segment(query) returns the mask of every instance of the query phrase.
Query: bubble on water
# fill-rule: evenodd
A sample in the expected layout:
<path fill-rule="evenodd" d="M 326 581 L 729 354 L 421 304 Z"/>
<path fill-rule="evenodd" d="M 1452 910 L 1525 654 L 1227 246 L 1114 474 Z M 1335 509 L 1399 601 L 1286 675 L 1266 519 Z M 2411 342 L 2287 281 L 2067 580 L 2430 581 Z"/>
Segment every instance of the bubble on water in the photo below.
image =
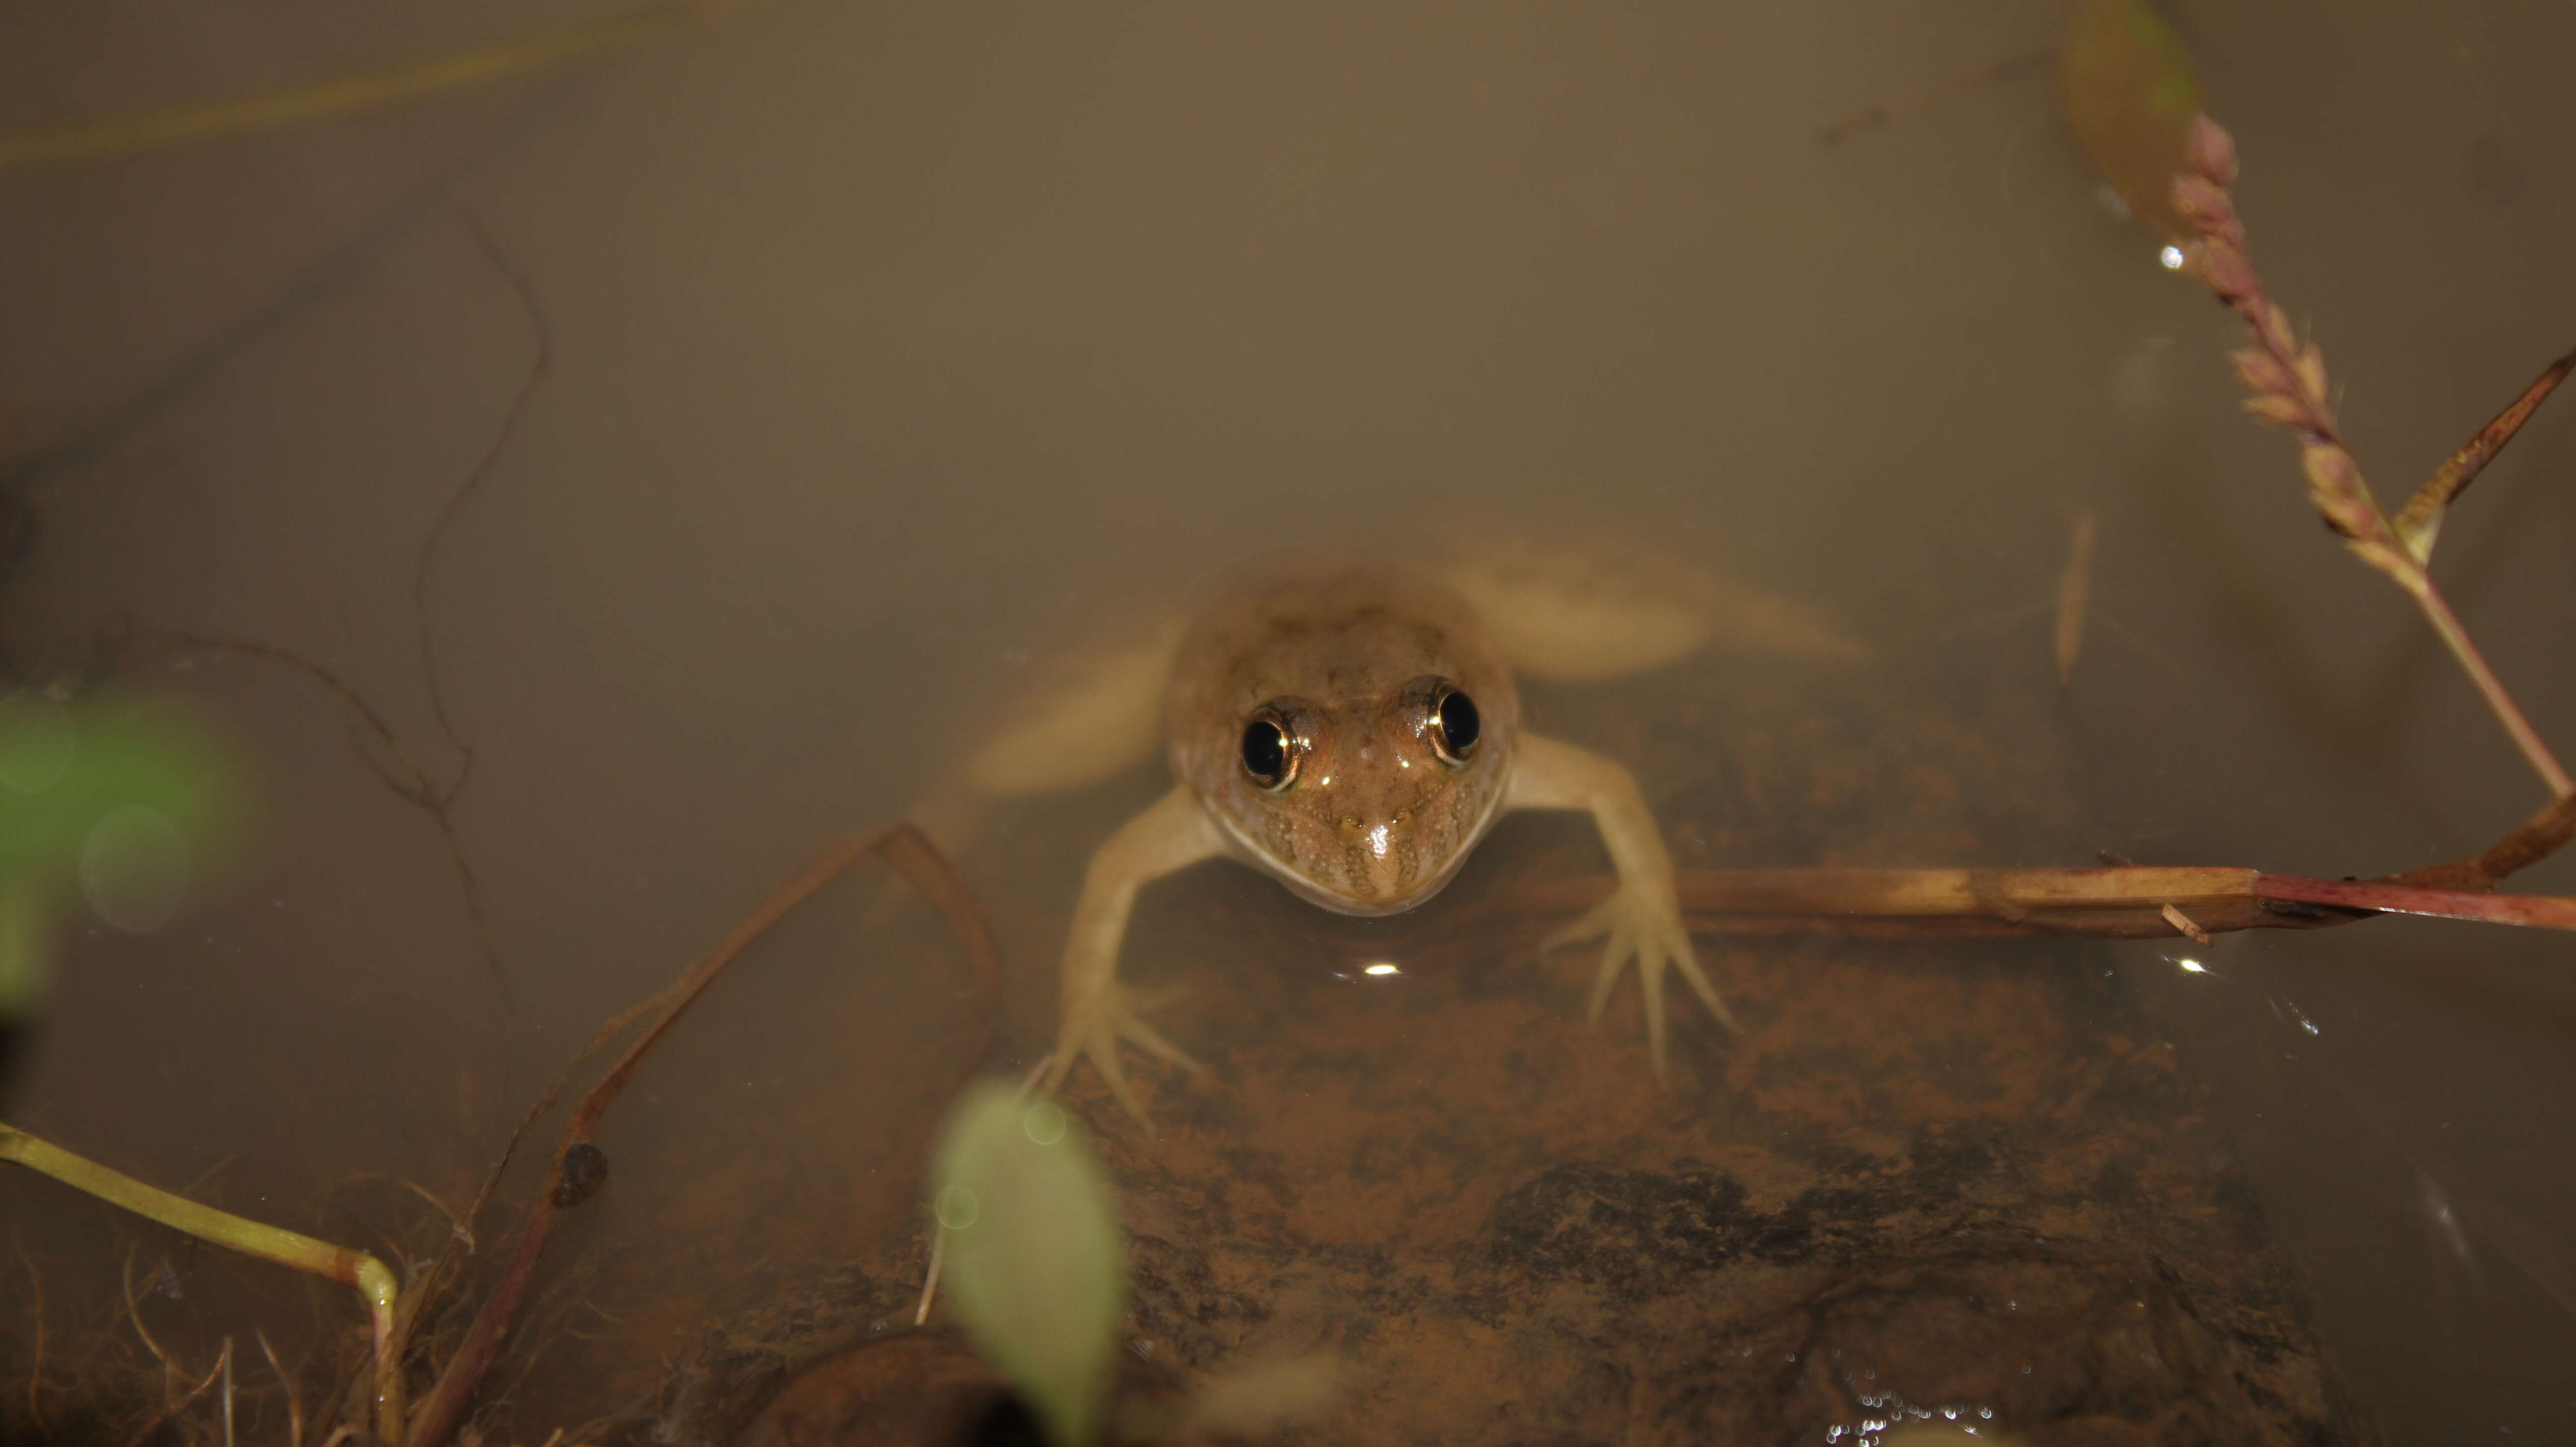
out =
<path fill-rule="evenodd" d="M 971 1228 L 980 1217 L 980 1201 L 973 1191 L 963 1186 L 951 1185 L 938 1192 L 933 1210 L 941 1226 L 952 1232 L 961 1232 Z"/>
<path fill-rule="evenodd" d="M 1042 1146 L 1053 1146 L 1065 1137 L 1068 1122 L 1063 1110 L 1051 1102 L 1041 1101 L 1031 1106 L 1023 1117 L 1022 1126 L 1023 1132 L 1032 1143 Z"/>
<path fill-rule="evenodd" d="M 189 846 L 180 829 L 159 811 L 130 804 L 105 813 L 89 830 L 81 851 L 79 877 L 84 896 L 98 917 L 115 928 L 137 934 L 157 931 L 175 915 L 187 894 L 190 870 Z"/>

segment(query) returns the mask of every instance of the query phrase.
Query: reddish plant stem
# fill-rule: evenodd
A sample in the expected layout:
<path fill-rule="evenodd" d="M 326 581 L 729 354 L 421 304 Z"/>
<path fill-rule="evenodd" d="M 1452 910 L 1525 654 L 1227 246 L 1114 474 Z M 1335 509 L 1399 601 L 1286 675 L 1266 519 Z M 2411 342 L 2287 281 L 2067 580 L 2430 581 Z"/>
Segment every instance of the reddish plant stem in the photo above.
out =
<path fill-rule="evenodd" d="M 2330 881 L 2231 867 L 2124 867 L 2100 869 L 1868 869 L 1682 870 L 1676 877 L 1677 892 L 1693 932 L 1710 935 L 1831 934 L 1869 938 L 1981 938 L 2078 935 L 2135 938 L 2178 938 L 2187 934 L 2166 911 L 2182 911 L 2188 924 L 2208 935 L 2254 928 L 2321 928 L 2388 913 L 2576 930 L 2576 898 L 2493 894 L 2485 888 L 2430 888 L 2404 880 Z M 1608 896 L 1615 883 L 1605 876 L 1534 883 L 1518 887 L 1494 908 L 1511 914 L 1579 912 Z"/>
<path fill-rule="evenodd" d="M 548 1238 L 561 1214 L 589 1197 L 605 1177 L 605 1161 L 591 1141 L 598 1122 L 650 1050 L 722 969 L 766 931 L 863 856 L 875 852 L 911 879 L 946 916 L 975 972 L 980 1017 L 987 1032 L 999 1002 L 1000 962 L 991 932 L 963 880 L 924 835 L 906 823 L 873 835 L 855 836 L 832 847 L 744 919 L 675 983 L 647 1004 L 660 1006 L 658 1016 L 583 1098 L 563 1131 L 548 1182 L 529 1203 L 514 1250 L 498 1282 L 482 1304 L 457 1351 L 412 1419 L 407 1447 L 442 1447 L 458 1428 L 530 1290 Z"/>
<path fill-rule="evenodd" d="M 2557 798 L 2576 796 L 2576 785 L 2493 672 L 2439 590 L 2420 571 L 2415 575 L 2421 581 L 2405 584 L 2426 617 L 2521 752 Z"/>
<path fill-rule="evenodd" d="M 2377 881 L 2334 881 L 2264 874 L 2256 876 L 2253 887 L 2259 898 L 2351 909 L 2559 929 L 2576 929 L 2576 899 L 2554 896 L 2512 895 L 2414 887 Z"/>

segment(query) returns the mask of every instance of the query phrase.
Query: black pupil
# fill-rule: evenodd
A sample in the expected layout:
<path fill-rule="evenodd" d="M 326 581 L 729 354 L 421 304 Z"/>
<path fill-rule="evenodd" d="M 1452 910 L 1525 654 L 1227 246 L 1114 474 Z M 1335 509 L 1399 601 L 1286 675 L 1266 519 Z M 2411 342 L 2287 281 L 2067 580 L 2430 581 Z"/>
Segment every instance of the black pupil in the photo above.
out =
<path fill-rule="evenodd" d="M 1442 699 L 1439 708 L 1439 723 L 1450 752 L 1462 756 L 1473 747 L 1479 736 L 1481 724 L 1479 712 L 1471 698 L 1462 692 L 1451 692 Z"/>
<path fill-rule="evenodd" d="M 1247 725 L 1242 738 L 1241 754 L 1247 772 L 1255 779 L 1265 784 L 1275 783 L 1284 775 L 1286 767 L 1286 738 L 1280 726 L 1266 719 L 1256 719 Z"/>

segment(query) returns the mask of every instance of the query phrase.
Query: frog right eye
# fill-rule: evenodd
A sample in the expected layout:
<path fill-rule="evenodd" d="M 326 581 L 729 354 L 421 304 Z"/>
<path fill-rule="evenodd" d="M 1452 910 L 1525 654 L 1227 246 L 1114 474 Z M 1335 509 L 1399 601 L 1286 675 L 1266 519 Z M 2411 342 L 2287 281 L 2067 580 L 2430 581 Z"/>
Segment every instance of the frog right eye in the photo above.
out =
<path fill-rule="evenodd" d="M 1240 740 L 1240 761 L 1248 778 L 1263 790 L 1276 793 L 1285 789 L 1295 780 L 1302 751 L 1284 716 L 1274 707 L 1263 707 L 1248 719 Z"/>

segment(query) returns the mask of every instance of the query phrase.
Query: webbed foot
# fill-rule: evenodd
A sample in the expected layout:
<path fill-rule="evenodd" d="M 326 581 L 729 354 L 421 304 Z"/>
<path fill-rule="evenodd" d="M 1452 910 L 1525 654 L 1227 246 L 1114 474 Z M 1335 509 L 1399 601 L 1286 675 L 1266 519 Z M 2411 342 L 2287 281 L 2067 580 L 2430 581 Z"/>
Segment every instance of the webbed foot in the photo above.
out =
<path fill-rule="evenodd" d="M 1140 1012 L 1162 1006 L 1182 993 L 1176 989 L 1141 996 L 1112 981 L 1088 1008 L 1067 1017 L 1061 1028 L 1059 1042 L 1040 1080 L 1050 1094 L 1059 1089 L 1078 1058 L 1088 1058 L 1123 1109 L 1150 1135 L 1157 1133 L 1126 1077 L 1118 1053 L 1118 1042 L 1124 1041 L 1168 1063 L 1195 1074 L 1205 1068 L 1142 1019 Z"/>
<path fill-rule="evenodd" d="M 1634 959 L 1640 980 L 1652 1067 L 1658 1085 L 1667 1079 L 1664 970 L 1674 966 L 1719 1023 L 1732 1032 L 1739 1027 L 1697 961 L 1671 888 L 1657 889 L 1630 879 L 1599 905 L 1542 944 L 1543 951 L 1607 935 L 1602 961 L 1587 1000 L 1587 1018 L 1598 1023 L 1623 968 Z"/>

